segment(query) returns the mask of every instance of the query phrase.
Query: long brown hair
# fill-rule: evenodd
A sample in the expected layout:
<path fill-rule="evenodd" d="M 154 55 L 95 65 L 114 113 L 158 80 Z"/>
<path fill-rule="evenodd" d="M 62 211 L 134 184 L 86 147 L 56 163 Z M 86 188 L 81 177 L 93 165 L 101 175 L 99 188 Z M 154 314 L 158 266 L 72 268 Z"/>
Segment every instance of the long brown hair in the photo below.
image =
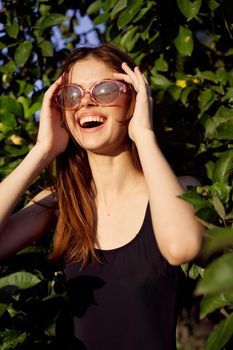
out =
<path fill-rule="evenodd" d="M 90 258 L 96 258 L 94 246 L 96 242 L 97 213 L 95 201 L 96 192 L 93 183 L 92 174 L 86 151 L 74 142 L 71 136 L 68 146 L 64 152 L 57 157 L 56 162 L 56 189 L 58 197 L 58 202 L 60 210 L 60 214 L 56 228 L 53 251 L 51 255 L 52 260 L 63 257 L 66 263 L 77 261 L 83 266 L 88 262 Z M 62 74 L 65 80 L 68 79 L 69 73 L 75 63 L 90 56 L 100 60 L 117 72 L 123 72 L 121 66 L 124 61 L 133 69 L 135 65 L 134 61 L 125 53 L 112 45 L 107 44 L 103 44 L 97 47 L 82 47 L 74 50 L 67 59 L 64 65 Z M 130 149 L 135 168 L 142 170 L 140 163 L 136 147 L 134 143 L 130 141 Z"/>

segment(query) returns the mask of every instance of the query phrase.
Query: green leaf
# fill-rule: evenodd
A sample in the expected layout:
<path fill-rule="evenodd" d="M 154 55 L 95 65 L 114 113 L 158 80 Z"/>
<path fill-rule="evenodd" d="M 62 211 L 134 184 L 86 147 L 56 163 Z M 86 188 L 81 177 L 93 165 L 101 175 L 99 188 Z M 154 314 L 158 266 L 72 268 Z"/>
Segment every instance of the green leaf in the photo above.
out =
<path fill-rule="evenodd" d="M 0 49 L 2 49 L 6 48 L 6 44 L 0 41 Z"/>
<path fill-rule="evenodd" d="M 218 252 L 222 251 L 226 248 L 233 247 L 233 229 L 227 228 L 214 228 L 209 230 L 205 233 L 205 237 L 204 244 L 202 250 L 202 254 L 205 258 L 206 259 L 210 257 L 212 255 Z"/>
<path fill-rule="evenodd" d="M 51 9 L 51 5 L 40 4 L 39 9 L 40 12 L 42 16 L 44 16 L 49 13 Z"/>
<path fill-rule="evenodd" d="M 226 94 L 222 97 L 221 101 L 222 99 L 222 102 L 229 101 L 229 103 L 232 103 L 233 101 L 233 87 L 230 87 L 226 89 Z"/>
<path fill-rule="evenodd" d="M 159 58 L 155 61 L 155 67 L 158 71 L 162 71 L 164 72 L 168 71 L 168 65 L 166 61 L 164 59 L 162 53 Z"/>
<path fill-rule="evenodd" d="M 43 247 L 36 245 L 31 245 L 16 253 L 16 255 L 33 254 L 43 254 L 43 255 L 47 254 L 47 250 Z"/>
<path fill-rule="evenodd" d="M 147 3 L 147 7 L 141 8 L 141 9 L 138 13 L 136 17 L 134 18 L 133 23 L 140 23 L 140 20 L 143 19 L 143 18 L 149 11 L 153 5 L 154 3 L 154 1 L 148 1 Z"/>
<path fill-rule="evenodd" d="M 220 121 L 228 121 L 228 120 L 232 122 L 233 120 L 233 109 L 227 108 L 224 106 L 220 106 L 220 107 L 217 111 L 214 117 L 216 119 Z"/>
<path fill-rule="evenodd" d="M 206 120 L 205 127 L 205 139 L 213 139 L 217 137 L 217 127 L 218 125 L 214 118 L 209 118 Z"/>
<path fill-rule="evenodd" d="M 95 18 L 93 22 L 94 26 L 96 26 L 105 22 L 109 19 L 110 15 L 109 13 L 102 13 L 96 17 Z"/>
<path fill-rule="evenodd" d="M 22 332 L 17 330 L 7 330 L 1 333 L 2 340 L 2 344 L 0 348 L 0 350 L 7 350 L 14 349 L 19 345 L 23 343 L 24 343 L 25 340 L 27 335 L 26 332 Z"/>
<path fill-rule="evenodd" d="M 232 140 L 233 136 L 233 109 L 226 108 L 225 106 L 221 106 L 213 117 L 209 117 L 206 122 L 205 129 L 206 127 L 205 136 L 208 139 L 218 138 L 216 139 L 220 140 Z"/>
<path fill-rule="evenodd" d="M 12 157 L 16 157 L 24 155 L 28 152 L 29 148 L 28 150 L 28 145 L 22 146 L 19 148 L 18 147 L 6 144 L 3 149 L 7 156 Z"/>
<path fill-rule="evenodd" d="M 214 95 L 213 94 L 211 90 L 209 89 L 207 90 L 201 91 L 198 97 L 198 105 L 200 109 L 201 110 L 205 109 L 203 110 L 209 109 L 206 107 L 209 107 Z"/>
<path fill-rule="evenodd" d="M 188 105 L 188 99 L 189 95 L 195 88 L 193 86 L 189 86 L 187 87 L 183 89 L 182 88 L 180 99 L 182 103 L 186 106 Z"/>
<path fill-rule="evenodd" d="M 0 288 L 3 288 L 10 285 L 13 286 L 15 286 L 21 290 L 27 289 L 33 287 L 42 281 L 36 276 L 35 275 L 28 272 L 22 272 L 24 271 L 20 272 L 13 273 L 7 276 L 0 278 Z"/>
<path fill-rule="evenodd" d="M 194 188 L 189 191 L 186 192 L 180 196 L 179 197 L 183 199 L 189 203 L 193 206 L 196 212 L 202 209 L 210 207 L 211 205 L 208 201 L 204 199 L 197 193 L 195 188 Z"/>
<path fill-rule="evenodd" d="M 174 101 L 178 101 L 180 97 L 182 90 L 182 88 L 175 85 L 171 85 L 167 90 L 169 94 L 173 97 Z"/>
<path fill-rule="evenodd" d="M 199 71 L 197 75 L 198 78 L 200 79 L 200 78 L 202 79 L 211 81 L 217 83 L 217 78 L 215 72 L 209 71 L 202 71 L 204 72 Z"/>
<path fill-rule="evenodd" d="M 210 294 L 214 293 L 223 292 L 233 289 L 233 252 L 229 253 L 226 253 L 222 256 L 209 264 L 205 270 L 203 278 L 199 281 L 195 293 L 198 294 Z"/>
<path fill-rule="evenodd" d="M 208 315 L 210 313 L 221 307 L 226 306 L 233 306 L 233 291 L 228 291 L 230 292 L 226 292 L 208 295 L 203 298 L 200 305 L 200 318 L 202 319 Z"/>
<path fill-rule="evenodd" d="M 24 113 L 24 118 L 25 116 L 26 120 L 29 114 L 29 109 L 30 99 L 25 97 L 26 96 L 20 96 L 17 100 L 18 102 L 22 104 Z"/>
<path fill-rule="evenodd" d="M 213 185 L 209 186 L 207 186 L 197 187 L 197 192 L 202 195 L 212 198 L 217 197 L 224 203 L 226 203 L 229 201 L 229 197 L 231 190 L 231 186 L 224 182 L 215 182 Z"/>
<path fill-rule="evenodd" d="M 215 210 L 219 216 L 222 220 L 226 220 L 225 219 L 226 214 L 225 209 L 221 201 L 218 197 L 214 196 L 216 197 L 213 197 L 212 203 L 215 209 Z"/>
<path fill-rule="evenodd" d="M 90 6 L 87 9 L 87 14 L 90 15 L 94 14 L 95 13 L 101 9 L 103 5 L 103 1 L 102 0 L 99 0 L 92 2 Z"/>
<path fill-rule="evenodd" d="M 138 0 L 131 3 L 129 1 L 128 5 L 127 10 L 123 11 L 122 12 L 119 16 L 117 23 L 118 29 L 121 30 L 121 29 L 132 21 L 134 22 L 139 21 L 142 15 L 143 17 L 148 10 L 148 8 L 141 8 L 143 3 L 143 1 L 142 0 Z M 137 29 L 139 35 L 139 33 L 138 26 L 134 26 L 135 29 Z M 145 33 L 146 29 L 145 28 L 143 33 L 142 31 L 142 34 Z M 135 17 L 136 15 L 136 19 Z"/>
<path fill-rule="evenodd" d="M 31 118 L 35 113 L 36 112 L 39 110 L 40 110 L 41 106 L 41 103 L 39 102 L 35 102 L 34 104 L 30 106 L 27 116 L 27 119 Z"/>
<path fill-rule="evenodd" d="M 20 116 L 22 112 L 22 109 L 20 105 L 15 98 L 8 96 L 0 96 L 0 109 L 2 109 L 6 110 L 11 113 L 17 116 Z"/>
<path fill-rule="evenodd" d="M 66 21 L 67 19 L 67 17 L 61 14 L 57 13 L 51 13 L 41 18 L 37 21 L 35 25 L 39 30 L 41 34 L 48 28 L 62 23 Z"/>
<path fill-rule="evenodd" d="M 175 39 L 175 45 L 178 51 L 181 55 L 187 56 L 191 56 L 193 49 L 193 43 L 192 32 L 188 29 L 182 26 L 180 26 L 179 29 L 179 33 L 177 37 Z"/>
<path fill-rule="evenodd" d="M 53 57 L 54 49 L 53 44 L 50 42 L 46 40 L 42 42 L 39 46 L 41 50 L 43 58 L 44 57 Z"/>
<path fill-rule="evenodd" d="M 25 119 L 30 119 L 34 114 L 37 111 L 41 108 L 41 102 L 35 102 L 33 105 L 29 106 L 31 99 L 27 98 L 23 96 L 21 96 L 16 100 L 19 102 L 23 105 L 24 115 Z"/>
<path fill-rule="evenodd" d="M 219 5 L 219 3 L 215 0 L 208 0 L 208 4 L 211 10 L 214 11 L 215 11 L 215 10 Z"/>
<path fill-rule="evenodd" d="M 211 186 L 210 187 L 210 192 L 212 197 L 218 197 L 223 203 L 227 203 L 229 201 L 229 197 L 231 190 L 231 186 L 224 182 L 216 182 Z"/>
<path fill-rule="evenodd" d="M 211 160 L 209 160 L 205 165 L 205 167 L 207 172 L 207 176 L 211 181 L 213 176 L 213 171 L 215 166 L 214 162 Z M 213 182 L 215 182 L 214 180 Z"/>
<path fill-rule="evenodd" d="M 199 276 L 203 276 L 204 270 L 204 269 L 195 264 L 192 264 L 191 268 L 188 272 L 188 276 L 192 279 L 196 280 L 198 277 Z"/>
<path fill-rule="evenodd" d="M 195 17 L 198 13 L 200 9 L 202 2 L 202 0 L 197 0 L 193 1 L 187 0 L 177 0 L 177 3 L 180 10 L 187 19 L 188 21 Z"/>
<path fill-rule="evenodd" d="M 205 347 L 205 350 L 222 350 L 227 343 L 231 338 L 233 334 L 233 312 L 232 314 L 225 319 L 226 320 L 221 321 L 211 333 L 207 341 L 207 343 Z"/>
<path fill-rule="evenodd" d="M 4 304 L 0 303 L 0 318 L 1 318 L 3 314 L 4 314 L 7 309 L 8 305 L 6 304 Z"/>
<path fill-rule="evenodd" d="M 4 65 L 3 64 L 0 68 L 0 72 L 3 73 L 7 74 L 11 74 L 16 70 L 16 66 L 14 62 L 12 61 L 14 60 L 10 60 L 9 62 Z"/>
<path fill-rule="evenodd" d="M 25 90 L 27 83 L 25 80 L 17 80 L 17 84 L 19 85 L 18 95 L 22 95 L 25 91 Z"/>
<path fill-rule="evenodd" d="M 216 130 L 216 138 L 218 138 L 220 140 L 228 140 L 232 141 L 233 139 L 233 124 L 229 124 L 225 123 L 218 126 Z"/>
<path fill-rule="evenodd" d="M 160 74 L 156 74 L 152 76 L 151 77 L 151 81 L 154 87 L 160 89 L 165 90 L 170 86 L 173 84 L 164 76 Z"/>
<path fill-rule="evenodd" d="M 218 148 L 222 146 L 223 146 L 223 142 L 222 142 L 218 140 L 214 139 L 215 140 L 211 140 L 211 141 L 208 145 L 209 148 L 212 149 Z"/>
<path fill-rule="evenodd" d="M 16 48 L 16 49 L 14 57 L 16 64 L 17 64 L 22 67 L 23 66 L 24 66 L 30 55 L 32 50 L 32 44 L 30 41 L 26 41 L 22 43 Z"/>
<path fill-rule="evenodd" d="M 129 23 L 130 23 L 135 16 L 136 12 L 132 12 L 128 13 L 127 11 L 123 11 L 120 15 L 117 21 L 117 25 L 119 30 L 120 30 Z M 137 26 L 133 27 L 138 31 L 138 27 Z"/>
<path fill-rule="evenodd" d="M 212 179 L 213 183 L 216 182 L 227 182 L 228 178 L 230 174 L 233 169 L 233 150 L 226 150 L 228 151 L 224 152 L 215 164 L 213 170 Z"/>
<path fill-rule="evenodd" d="M 112 19 L 120 12 L 127 7 L 127 0 L 119 0 L 114 7 L 111 13 L 111 19 Z"/>
<path fill-rule="evenodd" d="M 197 219 L 203 226 L 204 227 L 208 229 L 212 229 L 217 228 L 219 227 L 209 222 L 204 220 L 199 217 L 197 217 Z"/>
<path fill-rule="evenodd" d="M 19 32 L 19 28 L 18 23 L 14 20 L 13 19 L 11 26 L 6 27 L 6 31 L 9 36 L 9 37 L 13 38 L 17 38 L 18 32 Z"/>
<path fill-rule="evenodd" d="M 226 84 L 228 80 L 228 73 L 225 69 L 225 68 L 222 67 L 220 68 L 216 71 L 216 77 L 218 81 L 219 82 L 224 85 L 226 85 Z"/>
<path fill-rule="evenodd" d="M 140 35 L 141 34 L 137 33 L 138 29 L 137 27 L 133 27 L 127 31 L 122 37 L 121 41 L 121 45 L 126 48 L 129 52 L 134 48 L 135 44 L 140 36 Z"/>
<path fill-rule="evenodd" d="M 18 166 L 21 161 L 21 159 L 16 159 L 18 160 L 12 161 L 6 165 L 5 166 L 1 166 L 0 169 L 0 176 L 3 178 L 7 176 Z"/>
<path fill-rule="evenodd" d="M 132 13 L 139 12 L 144 9 L 143 8 L 144 0 L 127 0 L 127 10 L 130 12 L 128 13 Z M 148 1 L 147 0 L 146 5 L 149 9 L 153 5 L 154 1 L 150 2 L 152 1 Z"/>
<path fill-rule="evenodd" d="M 0 130 L 3 132 L 9 131 L 10 130 L 16 128 L 17 124 L 16 119 L 14 114 L 9 112 L 9 111 L 5 109 L 1 109 L 0 112 L 0 116 L 1 126 Z"/>

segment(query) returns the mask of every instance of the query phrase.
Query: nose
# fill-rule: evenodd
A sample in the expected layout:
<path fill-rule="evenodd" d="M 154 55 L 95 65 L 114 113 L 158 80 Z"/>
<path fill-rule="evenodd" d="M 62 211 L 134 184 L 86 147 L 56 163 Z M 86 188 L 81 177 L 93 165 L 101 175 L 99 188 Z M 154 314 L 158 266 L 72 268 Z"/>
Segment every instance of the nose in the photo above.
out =
<path fill-rule="evenodd" d="M 89 91 L 85 91 L 84 94 L 85 95 L 81 98 L 80 107 L 83 106 L 83 107 L 87 106 L 96 105 L 98 104 L 93 100 Z"/>

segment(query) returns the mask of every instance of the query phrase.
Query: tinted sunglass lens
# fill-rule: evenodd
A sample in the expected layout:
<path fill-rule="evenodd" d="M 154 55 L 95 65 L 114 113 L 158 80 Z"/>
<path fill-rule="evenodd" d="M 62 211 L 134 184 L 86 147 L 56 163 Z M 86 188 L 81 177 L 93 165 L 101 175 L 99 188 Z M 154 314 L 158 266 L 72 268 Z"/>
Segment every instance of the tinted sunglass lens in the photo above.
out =
<path fill-rule="evenodd" d="M 73 108 L 80 103 L 81 99 L 81 91 L 78 87 L 72 86 L 64 86 L 59 92 L 57 96 L 57 101 L 58 105 L 64 108 L 72 109 Z"/>
<path fill-rule="evenodd" d="M 96 85 L 93 90 L 93 96 L 98 103 L 103 104 L 107 104 L 112 102 L 118 98 L 120 92 L 119 88 L 117 84 L 113 82 L 103 82 Z"/>

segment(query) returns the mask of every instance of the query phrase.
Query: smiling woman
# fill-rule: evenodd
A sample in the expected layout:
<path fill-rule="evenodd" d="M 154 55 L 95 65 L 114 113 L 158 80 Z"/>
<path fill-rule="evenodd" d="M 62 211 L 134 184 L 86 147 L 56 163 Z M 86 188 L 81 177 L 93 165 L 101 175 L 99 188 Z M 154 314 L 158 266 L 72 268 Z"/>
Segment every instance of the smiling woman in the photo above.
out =
<path fill-rule="evenodd" d="M 62 109 L 67 110 L 74 110 L 79 107 L 82 100 L 84 96 L 88 93 L 92 101 L 101 106 L 109 106 L 113 105 L 115 101 L 119 98 L 122 93 L 126 93 L 132 96 L 132 90 L 124 83 L 116 80 L 110 79 L 105 79 L 95 83 L 90 89 L 82 89 L 82 87 L 76 84 L 67 84 L 62 86 L 59 90 L 55 97 L 57 103 Z M 97 127 L 103 124 L 107 120 L 96 113 L 93 114 L 87 113 L 87 115 L 82 115 L 82 118 L 79 118 L 79 123 L 82 128 L 92 128 Z"/>
<path fill-rule="evenodd" d="M 21 248 L 47 231 L 48 227 L 57 220 L 52 259 L 64 259 L 67 290 L 71 305 L 73 319 L 74 337 L 67 340 L 67 345 L 72 348 L 93 350 L 97 349 L 126 350 L 153 349 L 174 350 L 176 346 L 176 323 L 180 304 L 183 275 L 179 265 L 192 259 L 198 254 L 202 239 L 202 228 L 196 220 L 191 206 L 178 197 L 184 190 L 160 150 L 152 126 L 151 99 L 149 85 L 140 70 L 128 55 L 113 46 L 104 44 L 96 48 L 83 47 L 76 50 L 67 58 L 61 76 L 48 90 L 45 94 L 41 111 L 40 125 L 36 144 L 23 161 L 0 185 L 0 195 L 2 199 L 0 235 L 0 256 L 3 257 Z M 56 180 L 51 190 L 42 191 L 28 206 L 16 214 L 10 215 L 19 199 L 34 179 L 54 158 L 56 162 Z M 8 188 L 12 188 L 10 196 Z"/>

